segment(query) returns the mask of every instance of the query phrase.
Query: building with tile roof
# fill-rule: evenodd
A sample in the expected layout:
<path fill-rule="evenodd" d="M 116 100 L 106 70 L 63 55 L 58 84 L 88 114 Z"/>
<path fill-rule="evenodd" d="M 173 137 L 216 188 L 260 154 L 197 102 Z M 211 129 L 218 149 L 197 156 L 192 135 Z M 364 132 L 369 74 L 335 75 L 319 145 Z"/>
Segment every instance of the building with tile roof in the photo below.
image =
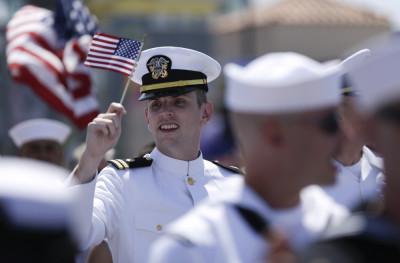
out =
<path fill-rule="evenodd" d="M 285 0 L 273 6 L 250 8 L 242 11 L 215 17 L 210 24 L 211 31 L 215 36 L 215 53 L 221 62 L 234 61 L 246 61 L 268 52 L 285 51 L 296 51 L 322 61 L 340 57 L 347 51 L 372 37 L 390 32 L 390 24 L 387 18 L 369 11 L 351 7 L 334 0 Z"/>

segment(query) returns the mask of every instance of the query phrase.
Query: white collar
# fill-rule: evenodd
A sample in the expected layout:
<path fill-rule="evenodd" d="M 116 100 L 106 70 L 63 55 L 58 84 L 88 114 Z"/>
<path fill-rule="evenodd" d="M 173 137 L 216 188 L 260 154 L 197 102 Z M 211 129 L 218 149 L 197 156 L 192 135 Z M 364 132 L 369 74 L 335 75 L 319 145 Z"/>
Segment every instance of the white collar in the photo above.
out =
<path fill-rule="evenodd" d="M 364 146 L 363 149 L 363 154 L 366 158 L 370 164 L 381 170 L 383 169 L 383 158 L 380 157 L 366 146 Z"/>
<path fill-rule="evenodd" d="M 375 167 L 376 168 L 380 169 L 378 170 L 383 170 L 383 158 L 378 156 L 378 155 L 366 146 L 363 146 L 362 151 L 362 155 L 359 161 L 358 162 L 362 161 L 363 158 L 365 158 L 370 165 Z M 338 161 L 334 159 L 333 160 L 333 161 L 336 166 L 339 170 L 337 171 L 339 172 L 345 168 L 349 167 L 344 165 Z"/>
<path fill-rule="evenodd" d="M 197 178 L 204 175 L 204 164 L 202 155 L 201 151 L 200 154 L 196 159 L 189 161 L 180 160 L 172 158 L 162 153 L 156 148 L 154 148 L 150 155 L 153 161 L 153 165 L 162 172 L 168 175 L 184 177 L 188 175 L 192 177 Z"/>

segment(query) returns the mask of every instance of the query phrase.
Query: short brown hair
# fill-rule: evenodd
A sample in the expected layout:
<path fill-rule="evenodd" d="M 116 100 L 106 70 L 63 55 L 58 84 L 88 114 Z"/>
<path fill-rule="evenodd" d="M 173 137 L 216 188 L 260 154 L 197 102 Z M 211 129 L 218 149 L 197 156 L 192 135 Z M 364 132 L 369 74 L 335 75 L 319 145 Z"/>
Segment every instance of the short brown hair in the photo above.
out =
<path fill-rule="evenodd" d="M 201 89 L 196 89 L 195 91 L 196 95 L 196 99 L 197 99 L 198 106 L 200 106 L 204 103 L 207 103 L 208 102 L 207 97 L 206 91 Z"/>

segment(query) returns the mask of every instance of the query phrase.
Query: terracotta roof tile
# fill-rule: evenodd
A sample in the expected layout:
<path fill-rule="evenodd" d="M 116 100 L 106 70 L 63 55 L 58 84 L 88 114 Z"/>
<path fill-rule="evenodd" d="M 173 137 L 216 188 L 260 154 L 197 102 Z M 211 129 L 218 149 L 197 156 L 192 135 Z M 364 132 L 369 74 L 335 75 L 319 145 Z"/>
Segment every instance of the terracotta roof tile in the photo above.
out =
<path fill-rule="evenodd" d="M 258 8 L 248 9 L 244 11 L 221 16 L 216 19 L 216 24 L 214 29 L 218 32 L 230 32 L 239 30 L 251 26 L 271 25 L 275 24 L 284 25 L 333 25 L 356 26 L 369 26 L 389 27 L 389 20 L 383 16 L 378 15 L 372 12 L 342 4 L 334 0 L 285 0 L 271 7 L 263 8 Z"/>

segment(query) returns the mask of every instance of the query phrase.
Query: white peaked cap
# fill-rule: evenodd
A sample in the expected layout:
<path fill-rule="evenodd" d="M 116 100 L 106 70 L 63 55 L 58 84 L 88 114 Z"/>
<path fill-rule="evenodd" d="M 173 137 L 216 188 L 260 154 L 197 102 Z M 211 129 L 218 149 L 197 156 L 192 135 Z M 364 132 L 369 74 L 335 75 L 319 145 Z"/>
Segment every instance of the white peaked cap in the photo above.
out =
<path fill-rule="evenodd" d="M 221 67 L 219 63 L 215 60 L 209 56 L 201 52 L 194 50 L 186 48 L 170 46 L 165 46 L 161 47 L 157 47 L 149 49 L 142 51 L 137 67 L 132 77 L 132 81 L 142 86 L 142 76 L 150 72 L 147 67 L 147 62 L 151 57 L 160 55 L 169 57 L 172 61 L 171 70 L 178 69 L 196 71 L 201 72 L 207 76 L 207 84 L 214 80 L 218 77 L 221 71 Z"/>
<path fill-rule="evenodd" d="M 233 111 L 249 113 L 279 113 L 304 111 L 331 106 L 335 106 L 340 103 L 341 97 L 340 89 L 341 85 L 342 72 L 341 67 L 337 64 L 322 64 L 303 55 L 290 52 L 285 52 L 281 53 L 269 53 L 254 60 L 244 67 L 239 66 L 235 64 L 229 64 L 225 66 L 224 71 L 226 78 L 226 89 L 225 101 L 228 108 Z"/>
<path fill-rule="evenodd" d="M 61 144 L 65 142 L 71 131 L 70 127 L 63 123 L 58 121 L 49 119 L 40 118 L 38 119 L 33 119 L 21 122 L 14 126 L 9 130 L 9 135 L 17 146 L 17 147 L 21 147 L 25 143 L 37 140 L 53 140 Z"/>
<path fill-rule="evenodd" d="M 393 37 L 373 50 L 371 55 L 367 62 L 356 68 L 351 70 L 348 75 L 350 81 L 355 88 L 360 91 L 359 106 L 360 110 L 366 113 L 371 113 L 388 103 L 400 100 L 400 36 L 398 35 Z"/>
<path fill-rule="evenodd" d="M 345 73 L 361 65 L 367 61 L 371 54 L 371 50 L 367 49 L 363 49 L 356 52 L 344 59 L 341 63 L 342 66 Z"/>
<path fill-rule="evenodd" d="M 74 220 L 73 207 L 74 197 L 64 182 L 68 175 L 68 171 L 60 167 L 40 161 L 22 158 L 8 157 L 0 158 L 0 168 L 2 172 L 0 175 L 0 206 L 8 222 L 17 227 L 36 229 L 68 229 L 73 233 Z"/>
<path fill-rule="evenodd" d="M 356 52 L 344 59 L 341 63 L 342 69 L 343 67 L 344 76 L 342 88 L 342 94 L 359 94 L 359 90 L 356 90 L 356 89 L 349 80 L 347 76 L 347 73 L 362 65 L 367 62 L 372 52 L 368 49 L 363 49 Z"/>

